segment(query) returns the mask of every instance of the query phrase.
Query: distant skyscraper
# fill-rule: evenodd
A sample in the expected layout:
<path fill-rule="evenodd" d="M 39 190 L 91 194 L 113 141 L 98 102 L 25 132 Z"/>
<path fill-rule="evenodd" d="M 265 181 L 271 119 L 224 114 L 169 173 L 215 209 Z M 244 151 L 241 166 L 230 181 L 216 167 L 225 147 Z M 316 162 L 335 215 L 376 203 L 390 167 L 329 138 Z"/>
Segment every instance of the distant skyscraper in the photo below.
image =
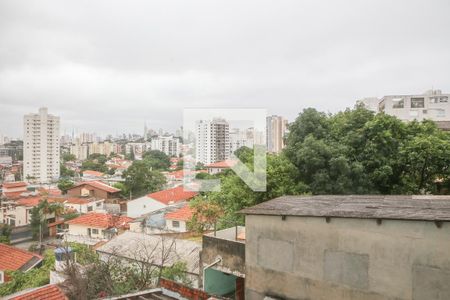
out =
<path fill-rule="evenodd" d="M 143 139 L 144 137 L 144 142 L 148 140 L 148 130 L 146 122 L 144 124 L 144 132 Z"/>
<path fill-rule="evenodd" d="M 284 138 L 287 131 L 287 127 L 288 123 L 287 119 L 286 119 L 281 116 L 272 115 L 267 117 L 266 121 L 266 130 L 267 148 L 268 152 L 273 153 L 280 153 L 283 148 L 285 147 Z"/>
<path fill-rule="evenodd" d="M 201 163 L 208 164 L 228 159 L 230 156 L 230 144 L 229 123 L 223 119 L 215 119 L 211 121 L 202 120 L 197 122 L 196 127 L 196 160 Z"/>
<path fill-rule="evenodd" d="M 59 135 L 60 121 L 59 117 L 48 114 L 47 108 L 40 108 L 38 114 L 29 114 L 24 116 L 24 143 L 23 147 L 24 157 L 24 178 L 27 180 L 32 179 L 41 183 L 48 183 L 58 178 L 60 173 L 60 158 Z"/>

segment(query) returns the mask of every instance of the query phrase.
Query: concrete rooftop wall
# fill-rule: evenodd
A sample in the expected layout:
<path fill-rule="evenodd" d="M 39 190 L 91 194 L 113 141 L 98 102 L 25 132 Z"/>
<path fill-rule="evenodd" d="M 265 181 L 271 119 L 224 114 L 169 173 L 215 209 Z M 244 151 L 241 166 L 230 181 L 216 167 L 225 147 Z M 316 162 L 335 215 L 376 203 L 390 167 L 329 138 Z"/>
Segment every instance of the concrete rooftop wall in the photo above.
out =
<path fill-rule="evenodd" d="M 280 216 L 269 216 L 247 215 L 246 220 L 246 299 L 263 299 L 265 295 L 287 299 L 412 299 L 418 300 L 450 299 L 450 223 L 443 223 L 440 229 L 433 222 L 385 220 L 379 226 L 375 220 L 334 218 L 328 223 L 322 217 L 287 217 L 284 222 Z"/>

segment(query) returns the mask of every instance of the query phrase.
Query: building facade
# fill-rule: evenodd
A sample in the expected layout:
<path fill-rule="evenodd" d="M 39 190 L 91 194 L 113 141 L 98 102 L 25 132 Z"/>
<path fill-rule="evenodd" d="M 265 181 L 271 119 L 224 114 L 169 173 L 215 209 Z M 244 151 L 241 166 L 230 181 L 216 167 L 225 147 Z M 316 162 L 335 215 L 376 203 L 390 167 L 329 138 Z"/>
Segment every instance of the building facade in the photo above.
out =
<path fill-rule="evenodd" d="M 181 149 L 181 144 L 179 138 L 178 138 L 171 136 L 159 136 L 151 139 L 151 149 L 154 150 L 158 150 L 162 152 L 163 152 L 170 157 L 177 157 L 180 155 Z"/>
<path fill-rule="evenodd" d="M 42 183 L 48 183 L 58 179 L 60 172 L 60 152 L 59 141 L 60 121 L 59 117 L 48 114 L 47 108 L 40 108 L 38 114 L 29 114 L 24 116 L 24 168 L 24 180 L 33 180 Z"/>
<path fill-rule="evenodd" d="M 421 121 L 425 119 L 429 119 L 437 122 L 446 121 L 450 121 L 450 105 L 449 98 L 450 94 L 444 94 L 439 90 L 430 90 L 423 94 L 415 95 L 396 95 L 384 96 L 380 101 L 379 107 L 381 112 L 395 116 L 404 121 L 409 121 L 416 120 Z"/>
<path fill-rule="evenodd" d="M 213 119 L 212 121 L 204 120 L 198 121 L 196 125 L 196 161 L 205 164 L 210 164 L 219 161 L 227 160 L 230 156 L 230 142 L 229 123 L 223 119 Z"/>
<path fill-rule="evenodd" d="M 243 210 L 246 215 L 246 236 L 245 279 L 246 299 L 369 299 L 376 300 L 392 299 L 405 300 L 450 299 L 450 241 L 448 237 L 450 233 L 450 197 L 425 195 L 417 196 L 284 196 Z"/>
<path fill-rule="evenodd" d="M 266 118 L 266 127 L 267 151 L 270 153 L 280 153 L 283 148 L 285 147 L 285 143 L 284 139 L 287 132 L 288 121 L 284 117 L 280 116 L 273 115 Z"/>

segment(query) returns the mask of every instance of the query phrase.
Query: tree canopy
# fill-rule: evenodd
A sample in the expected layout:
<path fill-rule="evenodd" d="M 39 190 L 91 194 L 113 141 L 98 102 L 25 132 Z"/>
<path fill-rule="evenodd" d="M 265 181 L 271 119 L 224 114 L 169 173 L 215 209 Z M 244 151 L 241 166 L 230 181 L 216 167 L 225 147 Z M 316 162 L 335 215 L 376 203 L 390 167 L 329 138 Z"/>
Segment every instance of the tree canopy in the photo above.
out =
<path fill-rule="evenodd" d="M 160 190 L 166 184 L 166 180 L 163 174 L 157 170 L 153 170 L 152 163 L 145 159 L 138 161 L 139 160 L 134 161 L 130 167 L 124 172 L 122 176 L 125 180 L 124 184 L 127 189 L 132 192 L 133 197 L 143 196 L 148 193 Z"/>

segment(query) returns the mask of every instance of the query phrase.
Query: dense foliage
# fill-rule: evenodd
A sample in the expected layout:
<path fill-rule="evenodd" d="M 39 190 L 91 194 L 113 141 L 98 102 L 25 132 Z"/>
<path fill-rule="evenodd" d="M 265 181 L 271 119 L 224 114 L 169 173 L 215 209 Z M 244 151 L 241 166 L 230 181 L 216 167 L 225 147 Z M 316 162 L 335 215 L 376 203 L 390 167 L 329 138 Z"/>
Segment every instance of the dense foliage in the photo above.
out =
<path fill-rule="evenodd" d="M 290 133 L 287 139 L 286 157 L 298 168 L 297 182 L 301 182 L 308 192 L 316 194 L 394 194 L 446 193 L 450 172 L 450 136 L 436 127 L 431 121 L 405 123 L 392 116 L 381 114 L 376 115 L 360 107 L 333 115 L 326 115 L 313 109 L 305 109 L 290 127 Z"/>
<path fill-rule="evenodd" d="M 138 197 L 146 194 L 152 192 L 162 189 L 166 182 L 164 175 L 159 171 L 153 169 L 151 163 L 145 159 L 134 161 L 130 167 L 123 173 L 124 183 L 124 187 L 126 191 L 131 191 L 133 197 Z"/>
<path fill-rule="evenodd" d="M 193 202 L 193 207 L 208 208 L 209 202 L 222 208 L 223 212 L 218 216 L 218 227 L 227 227 L 234 223 L 242 223 L 242 216 L 235 213 L 239 210 L 282 195 L 299 194 L 421 194 L 425 193 L 440 194 L 449 193 L 450 181 L 450 134 L 442 131 L 431 121 L 405 123 L 395 117 L 383 114 L 376 114 L 361 107 L 357 107 L 332 115 L 319 112 L 314 109 L 305 109 L 289 127 L 285 150 L 279 155 L 267 155 L 267 192 L 253 192 L 231 169 L 216 175 L 199 175 L 197 179 L 221 178 L 221 191 L 204 193 Z M 243 147 L 234 153 L 251 169 L 253 161 L 253 150 Z M 199 228 L 198 222 L 202 217 L 196 214 L 191 223 L 192 228 Z M 205 210 L 207 215 L 212 210 Z"/>

